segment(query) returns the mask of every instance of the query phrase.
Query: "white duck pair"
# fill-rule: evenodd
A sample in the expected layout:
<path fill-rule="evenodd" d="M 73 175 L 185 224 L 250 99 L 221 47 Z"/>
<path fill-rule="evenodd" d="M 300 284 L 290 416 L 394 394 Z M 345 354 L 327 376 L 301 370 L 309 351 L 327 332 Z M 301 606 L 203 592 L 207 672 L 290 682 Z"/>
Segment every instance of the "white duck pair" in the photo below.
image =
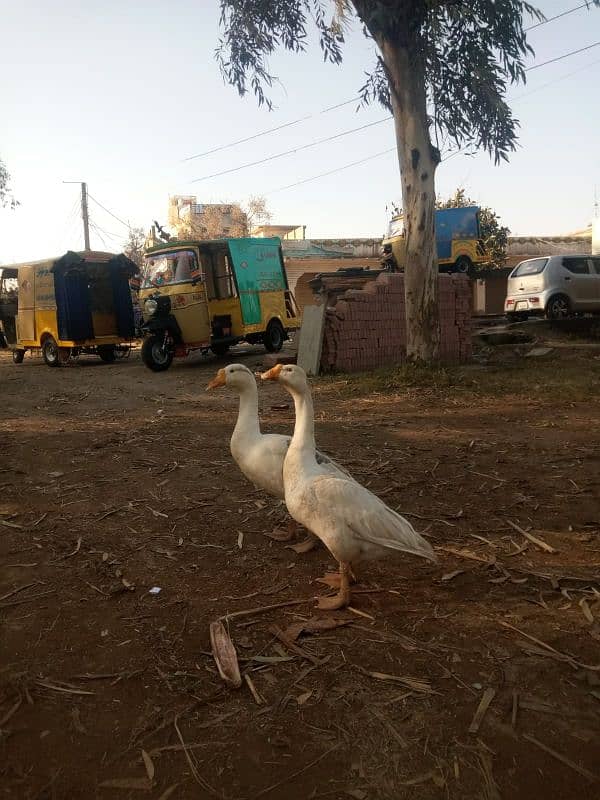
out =
<path fill-rule="evenodd" d="M 240 394 L 240 408 L 237 423 L 231 441 L 231 452 L 242 472 L 256 484 L 275 496 L 284 498 L 291 517 L 323 541 L 339 564 L 338 594 L 333 597 L 319 598 L 318 607 L 325 609 L 337 609 L 349 605 L 351 596 L 350 583 L 352 568 L 362 561 L 386 556 L 395 551 L 406 552 L 434 561 L 436 557 L 429 543 L 413 529 L 412 525 L 316 449 L 314 434 L 314 415 L 311 392 L 304 371 L 296 365 L 277 365 L 262 375 L 261 379 L 278 381 L 291 395 L 295 403 L 296 419 L 293 437 L 260 433 L 256 384 L 251 372 L 240 364 L 233 364 L 218 372 L 208 388 L 226 385 L 234 387 Z"/>

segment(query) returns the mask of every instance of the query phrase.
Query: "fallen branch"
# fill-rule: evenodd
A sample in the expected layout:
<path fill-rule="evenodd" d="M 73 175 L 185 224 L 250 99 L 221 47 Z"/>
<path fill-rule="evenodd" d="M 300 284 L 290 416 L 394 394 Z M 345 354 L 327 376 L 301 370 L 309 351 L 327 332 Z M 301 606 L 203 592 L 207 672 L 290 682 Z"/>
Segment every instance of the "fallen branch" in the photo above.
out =
<path fill-rule="evenodd" d="M 94 695 L 95 693 L 91 691 L 83 690 L 75 688 L 69 688 L 50 683 L 51 682 L 43 680 L 39 680 L 35 682 L 38 685 L 45 688 L 62 693 L 78 695 Z"/>
<path fill-rule="evenodd" d="M 55 590 L 51 590 L 44 592 L 40 593 L 18 600 L 11 601 L 6 603 L 0 603 L 0 608 L 6 608 L 15 606 L 23 604 L 55 593 Z"/>
<path fill-rule="evenodd" d="M 316 666 L 321 665 L 321 660 L 307 652 L 288 637 L 281 629 L 276 626 L 273 626 L 268 629 L 275 637 L 281 641 L 290 652 L 292 652 Z"/>
<path fill-rule="evenodd" d="M 272 610 L 297 605 L 301 605 L 310 602 L 312 598 L 305 598 L 307 599 L 299 600 L 287 601 L 275 604 L 229 613 L 217 618 L 217 622 L 223 622 L 242 617 L 263 613 Z"/>
<path fill-rule="evenodd" d="M 199 773 L 186 745 L 178 725 L 178 716 L 173 721 L 174 726 L 182 746 L 185 755 L 195 780 L 203 789 L 214 797 L 222 797 Z"/>
<path fill-rule="evenodd" d="M 258 798 L 262 797 L 281 786 L 285 783 L 299 776 L 317 764 L 339 747 L 339 743 L 337 743 L 332 747 L 323 753 L 304 767 L 289 775 L 277 782 L 253 795 L 249 800 L 258 800 Z"/>
<path fill-rule="evenodd" d="M 17 701 L 0 720 L 0 728 L 1 730 L 4 726 L 12 717 L 19 709 L 22 703 L 22 699 L 19 695 L 19 699 Z"/>
<path fill-rule="evenodd" d="M 39 580 L 34 582 L 30 583 L 17 588 L 0 597 L 0 602 L 5 600 L 31 587 L 39 584 Z"/>
<path fill-rule="evenodd" d="M 543 641 L 524 632 L 507 622 L 500 620 L 499 624 L 516 632 L 525 638 L 540 646 L 544 650 L 548 651 L 558 657 L 563 661 L 565 661 L 575 668 L 585 669 L 593 671 L 600 671 L 600 665 L 586 665 L 569 655 L 557 650 Z"/>
<path fill-rule="evenodd" d="M 508 519 L 505 521 L 515 530 L 525 537 L 529 541 L 543 551 L 554 554 L 558 553 L 558 551 L 550 545 L 525 530 L 515 523 Z"/>
<path fill-rule="evenodd" d="M 580 774 L 591 782 L 598 780 L 598 776 L 585 768 L 581 767 L 570 759 L 541 742 L 531 735 L 526 733 L 522 735 L 524 739 L 532 743 L 559 761 Z"/>

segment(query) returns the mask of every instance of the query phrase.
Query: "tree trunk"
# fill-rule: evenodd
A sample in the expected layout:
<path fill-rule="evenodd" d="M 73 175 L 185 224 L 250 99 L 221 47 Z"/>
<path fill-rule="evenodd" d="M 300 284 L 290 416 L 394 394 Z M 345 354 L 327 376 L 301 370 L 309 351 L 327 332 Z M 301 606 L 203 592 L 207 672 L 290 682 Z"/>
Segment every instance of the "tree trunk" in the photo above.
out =
<path fill-rule="evenodd" d="M 406 252 L 405 261 L 405 293 L 407 336 L 407 357 L 412 360 L 430 363 L 438 359 L 440 337 L 438 296 L 438 269 L 435 236 L 435 171 L 439 162 L 439 153 L 433 148 L 429 134 L 423 69 L 409 57 L 409 49 L 384 39 L 378 41 L 388 76 L 395 127 L 402 188 L 402 201 Z"/>

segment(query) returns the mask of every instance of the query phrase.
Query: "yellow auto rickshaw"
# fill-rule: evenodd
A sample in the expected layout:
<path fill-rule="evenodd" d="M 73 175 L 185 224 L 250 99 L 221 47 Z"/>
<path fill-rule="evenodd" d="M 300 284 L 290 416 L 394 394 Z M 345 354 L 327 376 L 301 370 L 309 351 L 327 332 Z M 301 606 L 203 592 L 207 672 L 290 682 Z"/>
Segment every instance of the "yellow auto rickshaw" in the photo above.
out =
<path fill-rule="evenodd" d="M 143 333 L 142 358 L 149 370 L 160 371 L 168 369 L 175 356 L 184 356 L 195 349 L 223 356 L 231 346 L 239 342 L 262 343 L 269 352 L 279 352 L 290 331 L 297 329 L 300 323 L 297 305 L 288 286 L 280 240 L 275 238 L 245 238 L 212 240 L 172 241 L 147 249 L 141 277 L 140 302 L 143 315 Z"/>
<path fill-rule="evenodd" d="M 134 334 L 134 316 L 129 280 L 137 271 L 136 265 L 125 256 L 93 251 L 76 252 L 68 251 L 63 257 L 2 267 L 3 273 L 16 283 L 16 301 L 13 305 L 13 322 L 3 320 L 6 343 L 13 351 L 13 362 L 21 363 L 27 350 L 41 349 L 46 365 L 56 367 L 81 354 L 97 354 L 104 362 L 113 362 L 118 355 L 128 354 Z"/>

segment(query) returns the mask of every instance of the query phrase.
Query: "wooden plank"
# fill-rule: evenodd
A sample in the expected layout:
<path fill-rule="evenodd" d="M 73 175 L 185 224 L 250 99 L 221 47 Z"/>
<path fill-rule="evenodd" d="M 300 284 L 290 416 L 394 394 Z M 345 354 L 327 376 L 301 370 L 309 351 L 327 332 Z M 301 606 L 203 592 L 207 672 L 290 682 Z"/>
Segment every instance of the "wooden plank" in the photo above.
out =
<path fill-rule="evenodd" d="M 326 307 L 322 305 L 309 305 L 304 308 L 298 351 L 297 364 L 305 370 L 308 375 L 318 375 L 320 370 L 320 362 L 324 330 Z"/>

